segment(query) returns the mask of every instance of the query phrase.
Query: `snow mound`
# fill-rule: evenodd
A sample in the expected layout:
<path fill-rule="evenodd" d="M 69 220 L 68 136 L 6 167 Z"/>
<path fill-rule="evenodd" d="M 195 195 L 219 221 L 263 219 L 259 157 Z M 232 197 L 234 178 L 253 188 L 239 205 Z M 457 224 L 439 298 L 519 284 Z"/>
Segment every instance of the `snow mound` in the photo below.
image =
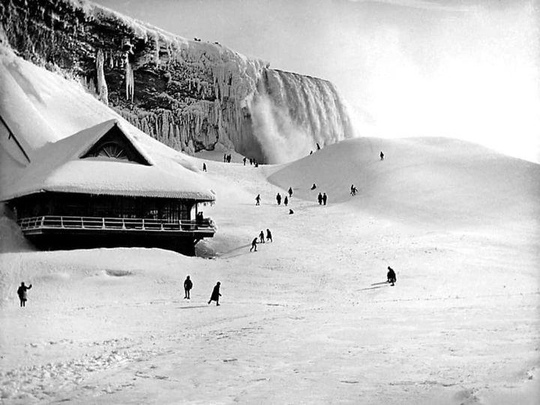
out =
<path fill-rule="evenodd" d="M 540 165 L 500 154 L 484 147 L 464 141 L 446 138 L 421 138 L 395 139 L 357 138 L 332 145 L 302 159 L 269 171 L 269 181 L 285 189 L 292 185 L 296 196 L 315 202 L 318 192 L 326 192 L 331 203 L 346 203 L 352 207 L 387 217 L 416 221 L 442 221 L 448 224 L 503 219 L 534 221 L 540 217 L 540 207 L 537 203 L 540 199 Z M 359 192 L 354 198 L 349 194 L 351 185 L 355 185 Z M 379 158 L 380 150 L 385 153 L 384 161 Z M 309 190 L 312 184 L 317 184 L 316 190 Z"/>

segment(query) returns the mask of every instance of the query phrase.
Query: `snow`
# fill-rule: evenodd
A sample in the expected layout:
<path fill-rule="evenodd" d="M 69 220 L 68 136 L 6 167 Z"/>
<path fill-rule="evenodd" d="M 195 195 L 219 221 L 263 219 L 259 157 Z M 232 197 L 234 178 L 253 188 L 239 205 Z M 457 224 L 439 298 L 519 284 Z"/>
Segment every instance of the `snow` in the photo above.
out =
<path fill-rule="evenodd" d="M 537 404 L 540 397 L 539 319 L 540 287 L 537 263 L 540 251 L 538 212 L 540 166 L 508 157 L 462 141 L 443 139 L 389 140 L 362 138 L 337 143 L 287 165 L 244 166 L 237 155 L 229 165 L 207 154 L 201 159 L 184 156 L 156 143 L 154 151 L 197 172 L 205 161 L 209 172 L 198 174 L 200 182 L 217 193 L 217 203 L 204 209 L 219 227 L 215 237 L 198 243 L 198 258 L 158 249 L 102 249 L 38 252 L 26 243 L 7 212 L 0 217 L 0 399 L 4 404 L 73 403 L 144 403 L 435 404 Z M 66 110 L 48 115 L 48 103 L 57 104 L 55 96 L 40 107 L 39 114 L 50 127 L 80 127 L 76 113 L 70 122 L 70 92 L 65 93 Z M 256 253 L 249 253 L 251 239 L 270 227 L 275 242 L 260 244 Z M 16 290 L 21 281 L 32 286 L 26 308 L 19 308 Z M 206 304 L 215 282 L 221 281 L 221 307 Z M 288 208 L 275 203 L 276 192 L 284 193 L 291 185 L 295 191 Z M 183 299 L 182 284 L 188 274 L 194 283 L 190 301 Z M 397 283 L 393 288 L 385 282 L 387 265 L 396 269 Z M 329 205 L 320 207 L 315 198 L 319 191 L 329 194 Z M 348 195 L 351 183 L 360 189 L 357 197 Z M 262 194 L 261 206 L 255 206 L 255 195 Z M 385 151 L 385 161 L 378 160 L 380 150 Z M 102 108 L 89 103 L 90 111 Z M 155 143 L 141 135 L 142 142 Z"/>
<path fill-rule="evenodd" d="M 127 125 L 123 125 L 119 120 L 112 119 L 56 142 L 47 144 L 35 153 L 30 164 L 22 170 L 20 175 L 12 178 L 11 182 L 6 182 L 5 190 L 0 194 L 0 198 L 4 200 L 44 191 L 82 193 L 98 195 L 106 194 L 136 196 L 147 196 L 175 198 L 187 198 L 206 201 L 212 201 L 216 198 L 210 191 L 200 186 L 199 176 L 191 170 L 172 160 L 174 153 L 170 152 L 169 158 L 163 158 L 158 152 L 160 148 L 145 135 L 139 136 L 131 134 Z M 92 146 L 114 126 L 118 126 L 124 135 L 148 164 L 140 164 L 127 161 L 102 158 L 81 158 Z"/>

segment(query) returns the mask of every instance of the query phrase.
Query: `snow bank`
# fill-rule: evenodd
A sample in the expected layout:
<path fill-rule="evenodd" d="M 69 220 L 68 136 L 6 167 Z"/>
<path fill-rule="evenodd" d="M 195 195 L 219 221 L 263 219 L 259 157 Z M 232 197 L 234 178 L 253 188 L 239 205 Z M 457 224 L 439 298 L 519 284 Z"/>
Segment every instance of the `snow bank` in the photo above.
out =
<path fill-rule="evenodd" d="M 314 201 L 318 192 L 326 192 L 332 202 L 345 202 L 357 208 L 382 216 L 396 217 L 396 213 L 402 221 L 443 222 L 447 225 L 469 223 L 476 225 L 504 218 L 521 219 L 527 221 L 540 219 L 540 184 L 536 179 L 540 178 L 540 165 L 515 158 L 508 157 L 476 144 L 448 138 L 416 138 L 389 140 L 372 138 L 358 138 L 330 146 L 300 160 L 275 169 L 268 178 L 271 182 L 285 189 L 292 185 L 298 189 L 296 196 Z M 353 199 L 350 194 L 350 185 L 355 185 L 359 192 Z M 313 193 L 306 185 L 317 184 L 317 188 Z M 379 158 L 379 151 L 385 152 L 384 161 Z"/>

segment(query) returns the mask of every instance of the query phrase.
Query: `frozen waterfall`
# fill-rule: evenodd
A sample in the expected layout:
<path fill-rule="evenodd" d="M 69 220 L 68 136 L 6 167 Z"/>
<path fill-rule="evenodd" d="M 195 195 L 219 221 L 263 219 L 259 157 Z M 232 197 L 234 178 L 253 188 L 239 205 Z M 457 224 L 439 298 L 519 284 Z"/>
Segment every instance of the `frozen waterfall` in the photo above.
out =
<path fill-rule="evenodd" d="M 238 150 L 248 155 L 262 155 L 254 157 L 266 163 L 281 163 L 297 159 L 306 155 L 316 149 L 317 142 L 321 147 L 354 136 L 354 132 L 345 105 L 331 82 L 320 79 L 288 72 L 270 69 L 264 69 L 250 104 L 250 110 L 253 129 L 253 135 L 260 145 L 260 152 L 253 150 Z M 237 145 L 237 148 L 243 149 L 243 145 Z"/>

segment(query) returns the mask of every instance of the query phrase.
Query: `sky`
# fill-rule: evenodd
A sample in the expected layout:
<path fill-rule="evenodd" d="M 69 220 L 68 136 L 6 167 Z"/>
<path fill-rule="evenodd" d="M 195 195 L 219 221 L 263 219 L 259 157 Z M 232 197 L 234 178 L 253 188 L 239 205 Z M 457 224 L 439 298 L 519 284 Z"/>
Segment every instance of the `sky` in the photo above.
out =
<path fill-rule="evenodd" d="M 211 42 L 217 41 L 242 54 L 268 61 L 272 68 L 318 77 L 332 81 L 351 108 L 360 136 L 398 137 L 421 136 L 446 136 L 469 140 L 524 159 L 540 162 L 540 0 L 272 0 L 164 0 L 160 1 L 134 0 L 98 0 L 94 2 L 189 39 L 195 37 Z"/>

